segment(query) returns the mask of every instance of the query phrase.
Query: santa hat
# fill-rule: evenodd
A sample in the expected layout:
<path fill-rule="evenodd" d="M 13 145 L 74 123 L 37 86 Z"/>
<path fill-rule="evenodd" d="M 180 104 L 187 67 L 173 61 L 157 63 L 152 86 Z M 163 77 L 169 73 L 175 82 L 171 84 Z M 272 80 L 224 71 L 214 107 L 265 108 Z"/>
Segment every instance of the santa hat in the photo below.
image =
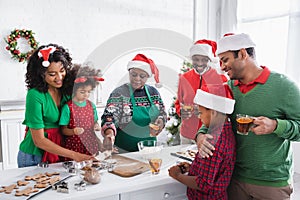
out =
<path fill-rule="evenodd" d="M 209 57 L 209 58 L 211 61 L 211 62 L 215 63 L 219 62 L 218 58 L 217 58 L 215 53 L 217 48 L 217 43 L 211 40 L 210 40 L 202 39 L 204 40 L 199 40 L 194 43 L 194 44 L 190 49 L 190 57 L 194 56 L 195 55 L 201 55 Z"/>
<path fill-rule="evenodd" d="M 48 67 L 50 64 L 49 60 L 48 62 L 50 54 L 54 52 L 56 49 L 56 47 L 52 46 L 47 46 L 49 47 L 44 47 L 44 48 L 39 50 L 38 55 L 40 59 L 42 56 L 43 60 L 42 64 L 44 67 Z"/>
<path fill-rule="evenodd" d="M 227 51 L 234 51 L 239 50 L 243 48 L 246 48 L 255 47 L 256 45 L 252 40 L 249 35 L 248 35 L 244 33 L 239 34 L 227 33 L 229 34 L 225 34 L 224 37 L 219 40 L 217 44 L 218 44 L 218 48 L 216 53 L 217 55 L 223 53 Z"/>
<path fill-rule="evenodd" d="M 194 98 L 194 103 L 200 105 L 209 109 L 215 110 L 219 112 L 227 114 L 231 114 L 233 112 L 235 101 L 233 98 L 232 92 L 228 85 L 226 84 L 216 84 L 214 85 L 206 85 L 208 86 L 197 90 L 196 94 Z"/>
<path fill-rule="evenodd" d="M 146 72 L 151 78 L 152 74 L 154 75 L 154 78 L 156 82 L 155 86 L 158 87 L 162 87 L 162 86 L 159 80 L 159 71 L 157 67 L 153 61 L 145 56 L 146 55 L 141 54 L 137 54 L 132 60 L 131 62 L 130 60 L 127 66 L 128 71 L 129 70 L 133 68 L 141 69 L 142 70 Z"/>

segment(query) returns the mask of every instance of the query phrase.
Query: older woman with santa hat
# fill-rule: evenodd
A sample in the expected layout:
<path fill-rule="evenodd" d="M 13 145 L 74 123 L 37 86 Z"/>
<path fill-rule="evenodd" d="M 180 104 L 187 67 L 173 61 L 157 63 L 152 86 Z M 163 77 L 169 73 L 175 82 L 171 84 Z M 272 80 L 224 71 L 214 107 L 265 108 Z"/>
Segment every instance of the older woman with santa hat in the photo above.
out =
<path fill-rule="evenodd" d="M 165 107 L 160 95 L 156 88 L 146 84 L 146 82 L 153 73 L 157 88 L 159 84 L 159 72 L 157 67 L 153 61 L 142 54 L 138 54 L 128 63 L 127 67 L 129 74 L 129 83 L 124 84 L 114 89 L 109 98 L 102 117 L 102 135 L 116 134 L 115 143 L 120 152 L 128 152 L 137 151 L 138 149 L 137 142 L 144 140 L 156 140 L 156 136 L 161 132 L 164 127 L 166 120 L 166 116 Z"/>

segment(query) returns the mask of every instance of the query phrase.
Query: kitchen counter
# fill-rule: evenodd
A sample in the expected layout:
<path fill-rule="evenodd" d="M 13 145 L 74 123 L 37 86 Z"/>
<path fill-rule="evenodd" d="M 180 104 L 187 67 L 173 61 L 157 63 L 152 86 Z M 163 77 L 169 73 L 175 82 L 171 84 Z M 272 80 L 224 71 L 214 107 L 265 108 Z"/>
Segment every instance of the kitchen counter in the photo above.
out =
<path fill-rule="evenodd" d="M 94 185 L 87 185 L 86 190 L 82 191 L 76 191 L 73 185 L 81 180 L 79 176 L 74 176 L 67 179 L 69 187 L 69 193 L 60 193 L 54 190 L 50 189 L 35 196 L 31 199 L 75 199 L 118 199 L 126 199 L 130 200 L 137 199 L 185 199 L 186 187 L 182 184 L 169 177 L 168 172 L 169 167 L 175 164 L 178 158 L 171 156 L 169 153 L 179 151 L 187 146 L 175 146 L 171 147 L 165 147 L 162 151 L 162 156 L 163 162 L 160 174 L 156 175 L 152 175 L 149 171 L 142 173 L 142 174 L 127 178 L 121 177 L 105 171 L 101 175 L 101 183 Z M 0 184 L 7 185 L 17 181 L 13 179 L 38 167 L 28 167 L 26 168 L 5 170 L 0 172 L 0 178 L 1 176 Z M 64 172 L 67 171 L 63 168 L 62 163 L 56 163 L 49 166 L 50 169 L 60 172 Z M 121 155 L 138 160 L 142 160 L 139 152 L 134 152 Z M 0 200 L 2 195 L 6 195 L 1 193 L 0 194 Z"/>

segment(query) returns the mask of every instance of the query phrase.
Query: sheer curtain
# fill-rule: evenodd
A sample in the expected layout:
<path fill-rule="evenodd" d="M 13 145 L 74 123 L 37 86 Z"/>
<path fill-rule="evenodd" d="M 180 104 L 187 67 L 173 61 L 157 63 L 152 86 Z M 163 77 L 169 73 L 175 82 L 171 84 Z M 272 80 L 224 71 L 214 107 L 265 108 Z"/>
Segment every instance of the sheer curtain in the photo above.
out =
<path fill-rule="evenodd" d="M 300 85 L 300 67 L 296 60 L 299 56 L 300 36 L 300 0 L 274 0 L 271 2 L 267 0 L 241 0 L 237 1 L 225 0 L 220 1 L 214 0 L 208 4 L 208 21 L 215 17 L 215 23 L 210 23 L 216 27 L 208 27 L 209 37 L 218 40 L 224 33 L 231 32 L 244 32 L 250 34 L 256 43 L 257 45 L 256 51 L 257 55 L 257 59 L 260 64 L 265 65 L 271 69 L 287 75 Z"/>
<path fill-rule="evenodd" d="M 299 38 L 300 32 L 300 0 L 290 0 L 290 8 L 289 21 L 288 32 L 287 53 L 286 68 L 286 72 L 293 80 L 297 82 L 300 87 L 300 69 L 299 62 L 298 57 L 299 59 L 300 36 Z"/>
<path fill-rule="evenodd" d="M 233 32 L 236 30 L 237 22 L 237 0 L 203 0 L 199 1 L 195 0 L 197 3 L 197 13 L 198 17 L 195 22 L 198 24 L 196 32 L 197 32 L 197 38 L 206 38 L 214 40 L 218 40 L 224 33 Z"/>

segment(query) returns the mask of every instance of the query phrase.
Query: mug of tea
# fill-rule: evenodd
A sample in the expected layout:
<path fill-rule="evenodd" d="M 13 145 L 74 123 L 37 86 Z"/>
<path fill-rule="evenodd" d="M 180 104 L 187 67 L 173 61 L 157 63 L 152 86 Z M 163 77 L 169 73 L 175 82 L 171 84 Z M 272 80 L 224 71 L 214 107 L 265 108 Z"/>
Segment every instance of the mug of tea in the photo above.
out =
<path fill-rule="evenodd" d="M 237 133 L 241 135 L 248 135 L 249 131 L 249 130 L 253 125 L 254 117 L 250 116 L 251 115 L 242 114 L 238 114 L 236 115 L 237 129 Z"/>

